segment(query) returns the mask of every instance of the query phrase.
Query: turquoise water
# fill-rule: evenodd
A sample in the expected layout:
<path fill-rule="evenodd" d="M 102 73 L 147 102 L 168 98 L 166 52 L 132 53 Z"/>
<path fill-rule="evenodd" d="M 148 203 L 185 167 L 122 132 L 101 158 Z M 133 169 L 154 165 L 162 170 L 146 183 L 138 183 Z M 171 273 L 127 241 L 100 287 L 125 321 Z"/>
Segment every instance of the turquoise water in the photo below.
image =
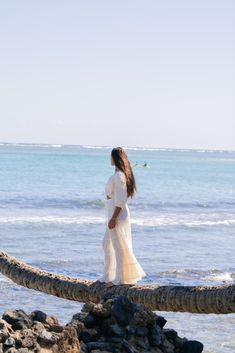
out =
<path fill-rule="evenodd" d="M 217 151 L 126 148 L 136 180 L 138 192 L 129 202 L 132 225 L 133 246 L 135 254 L 148 276 L 138 283 L 152 283 L 186 285 L 209 285 L 235 283 L 234 249 L 235 250 L 235 152 Z M 17 144 L 0 144 L 0 235 L 1 249 L 35 266 L 51 271 L 72 276 L 96 279 L 102 274 L 103 258 L 101 244 L 105 229 L 103 204 L 105 183 L 114 170 L 110 163 L 110 154 L 112 147 L 45 145 Z M 168 326 L 177 329 L 180 335 L 201 340 L 205 346 L 205 352 L 235 352 L 234 322 L 235 315 L 208 315 L 164 312 Z M 1 314 L 8 308 L 22 308 L 29 311 L 40 309 L 57 316 L 64 323 L 70 319 L 73 314 L 81 308 L 81 304 L 70 302 L 41 293 L 19 287 L 0 275 L 0 285 L 1 293 L 0 308 Z M 142 167 L 146 161 L 148 167 Z"/>

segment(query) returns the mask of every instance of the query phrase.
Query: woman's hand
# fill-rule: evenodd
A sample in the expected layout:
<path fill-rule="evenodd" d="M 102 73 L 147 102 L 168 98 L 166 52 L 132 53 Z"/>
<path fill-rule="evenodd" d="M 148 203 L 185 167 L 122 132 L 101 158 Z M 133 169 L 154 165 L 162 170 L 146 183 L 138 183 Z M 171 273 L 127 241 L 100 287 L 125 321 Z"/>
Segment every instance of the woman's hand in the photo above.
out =
<path fill-rule="evenodd" d="M 108 223 L 108 224 L 109 229 L 111 229 L 115 228 L 116 224 L 116 219 L 115 218 L 111 218 Z"/>
<path fill-rule="evenodd" d="M 119 207 L 116 206 L 113 214 L 111 219 L 109 220 L 108 225 L 109 229 L 113 229 L 115 227 L 116 223 L 116 218 L 117 218 L 119 214 L 122 209 L 123 208 Z"/>

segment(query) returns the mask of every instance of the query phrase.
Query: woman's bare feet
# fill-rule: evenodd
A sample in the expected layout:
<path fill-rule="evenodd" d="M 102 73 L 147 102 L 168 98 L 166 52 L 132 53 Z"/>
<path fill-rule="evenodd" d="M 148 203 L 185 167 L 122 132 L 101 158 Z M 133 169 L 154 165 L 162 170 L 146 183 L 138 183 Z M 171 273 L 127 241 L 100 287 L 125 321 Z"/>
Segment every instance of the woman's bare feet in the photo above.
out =
<path fill-rule="evenodd" d="M 114 284 L 110 281 L 111 282 L 107 282 L 105 285 L 106 288 L 109 288 L 114 286 Z"/>

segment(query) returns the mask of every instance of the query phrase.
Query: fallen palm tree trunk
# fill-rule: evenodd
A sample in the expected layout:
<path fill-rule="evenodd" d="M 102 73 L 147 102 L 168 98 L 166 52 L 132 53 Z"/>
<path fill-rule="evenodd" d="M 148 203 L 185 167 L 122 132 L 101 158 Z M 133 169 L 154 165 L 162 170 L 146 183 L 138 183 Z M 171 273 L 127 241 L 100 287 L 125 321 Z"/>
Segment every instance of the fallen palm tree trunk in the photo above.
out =
<path fill-rule="evenodd" d="M 153 285 L 121 285 L 107 288 L 102 284 L 96 281 L 88 280 L 61 275 L 56 274 L 33 267 L 4 252 L 0 252 L 0 272 L 9 278 L 14 282 L 22 286 L 66 299 L 84 303 L 91 301 L 96 303 L 100 302 L 102 298 L 108 295 L 110 297 L 118 295 L 123 295 L 133 302 L 143 304 L 151 310 L 199 313 L 208 313 L 222 314 L 235 313 L 235 284 L 219 286 L 175 286 Z"/>

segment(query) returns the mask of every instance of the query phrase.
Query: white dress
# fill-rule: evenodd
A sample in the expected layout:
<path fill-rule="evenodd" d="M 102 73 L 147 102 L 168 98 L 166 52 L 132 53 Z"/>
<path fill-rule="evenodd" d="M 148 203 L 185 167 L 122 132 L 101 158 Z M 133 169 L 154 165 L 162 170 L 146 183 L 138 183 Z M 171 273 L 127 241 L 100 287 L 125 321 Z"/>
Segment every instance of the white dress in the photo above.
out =
<path fill-rule="evenodd" d="M 122 284 L 134 284 L 143 277 L 147 276 L 146 274 L 137 260 L 133 252 L 130 217 L 130 212 L 127 203 L 128 198 L 127 194 L 126 179 L 125 174 L 120 170 L 116 170 L 115 172 L 108 180 L 105 187 L 105 194 L 111 198 L 109 199 L 105 199 L 105 217 L 106 229 L 102 245 L 104 256 L 104 265 L 103 276 L 98 280 L 105 282 L 112 281 L 115 285 Z M 113 214 L 116 206 L 122 208 L 116 219 L 116 226 L 112 229 L 108 229 L 108 223 Z"/>

